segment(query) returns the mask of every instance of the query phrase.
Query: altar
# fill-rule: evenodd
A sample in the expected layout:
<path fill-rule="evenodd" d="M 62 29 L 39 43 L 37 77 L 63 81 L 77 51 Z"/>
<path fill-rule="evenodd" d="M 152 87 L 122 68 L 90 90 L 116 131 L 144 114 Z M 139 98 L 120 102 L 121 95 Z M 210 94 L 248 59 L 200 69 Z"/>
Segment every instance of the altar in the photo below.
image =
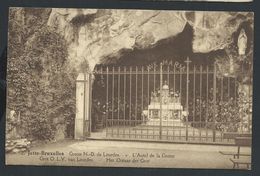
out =
<path fill-rule="evenodd" d="M 150 103 L 148 106 L 148 110 L 147 114 L 148 118 L 147 117 L 146 125 L 152 126 L 156 126 L 160 125 L 160 118 L 162 118 L 162 126 L 184 126 L 183 121 L 183 117 L 184 113 L 179 94 L 180 93 L 176 92 L 170 91 L 169 86 L 165 83 L 162 88 L 161 93 L 160 90 L 156 92 L 152 92 Z M 160 97 L 162 98 L 160 103 Z"/>

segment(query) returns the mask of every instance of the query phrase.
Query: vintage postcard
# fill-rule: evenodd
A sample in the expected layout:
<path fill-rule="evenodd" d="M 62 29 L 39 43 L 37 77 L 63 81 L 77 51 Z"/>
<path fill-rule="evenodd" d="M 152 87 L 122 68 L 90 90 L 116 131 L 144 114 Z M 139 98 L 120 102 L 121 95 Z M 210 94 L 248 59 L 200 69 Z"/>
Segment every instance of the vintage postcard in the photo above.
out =
<path fill-rule="evenodd" d="M 5 142 L 6 165 L 47 165 L 70 166 L 177 168 L 229 169 L 251 169 L 252 111 L 254 16 L 253 12 L 227 12 L 154 10 L 94 9 L 28 8 L 13 7 L 9 9 L 7 88 L 6 144 Z"/>
<path fill-rule="evenodd" d="M 254 0 L 140 0 L 143 1 L 174 1 L 178 2 L 179 1 L 194 2 L 251 2 Z"/>

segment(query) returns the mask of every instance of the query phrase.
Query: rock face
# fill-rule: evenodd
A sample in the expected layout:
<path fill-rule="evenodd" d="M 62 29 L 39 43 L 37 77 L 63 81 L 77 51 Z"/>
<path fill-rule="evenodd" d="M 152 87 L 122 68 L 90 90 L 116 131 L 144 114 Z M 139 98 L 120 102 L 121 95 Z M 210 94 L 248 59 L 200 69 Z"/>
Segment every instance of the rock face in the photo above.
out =
<path fill-rule="evenodd" d="M 229 44 L 231 36 L 238 28 L 242 22 L 252 20 L 254 14 L 246 12 L 241 13 L 223 12 L 203 12 L 181 11 L 138 10 L 134 10 L 84 9 L 52 9 L 48 22 L 48 25 L 55 27 L 59 33 L 63 34 L 70 44 L 69 51 L 71 59 L 76 66 L 86 61 L 92 71 L 96 64 L 109 57 L 119 58 L 122 50 L 132 50 L 136 48 L 142 49 L 151 47 L 161 40 L 178 35 L 182 32 L 188 22 L 194 30 L 194 34 L 192 46 L 193 52 L 205 53 L 225 48 Z"/>
<path fill-rule="evenodd" d="M 29 142 L 28 139 L 19 139 L 13 140 L 9 139 L 7 140 L 6 141 L 5 147 L 6 153 L 17 153 L 24 152 L 28 150 L 31 144 L 30 140 Z"/>

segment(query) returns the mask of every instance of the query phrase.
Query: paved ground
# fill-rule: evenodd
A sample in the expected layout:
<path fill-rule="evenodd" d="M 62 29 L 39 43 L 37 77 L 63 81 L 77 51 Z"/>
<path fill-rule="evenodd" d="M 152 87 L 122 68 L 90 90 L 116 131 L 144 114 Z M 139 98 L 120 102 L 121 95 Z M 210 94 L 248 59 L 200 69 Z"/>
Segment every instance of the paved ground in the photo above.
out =
<path fill-rule="evenodd" d="M 230 156 L 220 154 L 219 151 L 227 151 L 232 152 L 237 150 L 234 146 L 208 145 L 178 144 L 143 142 L 109 141 L 96 140 L 79 141 L 70 140 L 68 141 L 64 141 L 57 143 L 47 144 L 32 148 L 29 152 L 22 154 L 6 154 L 6 164 L 33 165 L 62 165 L 66 166 L 70 165 L 75 166 L 82 166 L 125 167 L 153 167 L 176 168 L 205 168 L 228 169 L 232 169 L 232 164 L 229 160 Z M 243 148 L 242 152 L 250 152 L 250 148 Z"/>

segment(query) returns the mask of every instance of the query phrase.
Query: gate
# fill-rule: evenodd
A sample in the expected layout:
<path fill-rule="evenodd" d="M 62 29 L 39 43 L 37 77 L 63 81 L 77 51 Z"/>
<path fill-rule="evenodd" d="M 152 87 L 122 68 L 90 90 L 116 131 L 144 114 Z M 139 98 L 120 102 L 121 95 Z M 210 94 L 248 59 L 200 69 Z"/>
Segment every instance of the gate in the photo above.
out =
<path fill-rule="evenodd" d="M 112 138 L 140 140 L 154 140 L 202 143 L 232 143 L 233 139 L 225 138 L 225 134 L 230 133 L 251 133 L 251 125 L 250 114 L 247 122 L 243 121 L 241 116 L 240 109 L 241 104 L 251 106 L 250 102 L 241 102 L 241 97 L 238 92 L 238 82 L 236 77 L 224 77 L 217 71 L 216 64 L 212 66 L 198 66 L 192 65 L 191 61 L 187 59 L 184 64 L 168 62 L 164 62 L 147 66 L 126 67 L 114 66 L 99 66 L 93 72 L 95 79 L 93 84 L 91 117 L 92 131 L 102 134 L 107 138 Z"/>

